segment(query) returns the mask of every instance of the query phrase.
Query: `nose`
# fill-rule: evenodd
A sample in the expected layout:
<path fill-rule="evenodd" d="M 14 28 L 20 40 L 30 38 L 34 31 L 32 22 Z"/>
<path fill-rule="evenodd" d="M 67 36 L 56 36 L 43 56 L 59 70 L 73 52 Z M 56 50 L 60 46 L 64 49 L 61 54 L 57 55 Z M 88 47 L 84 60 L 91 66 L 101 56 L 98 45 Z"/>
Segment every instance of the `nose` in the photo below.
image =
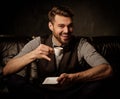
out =
<path fill-rule="evenodd" d="M 65 33 L 68 33 L 69 29 L 68 27 L 65 27 L 64 30 Z"/>

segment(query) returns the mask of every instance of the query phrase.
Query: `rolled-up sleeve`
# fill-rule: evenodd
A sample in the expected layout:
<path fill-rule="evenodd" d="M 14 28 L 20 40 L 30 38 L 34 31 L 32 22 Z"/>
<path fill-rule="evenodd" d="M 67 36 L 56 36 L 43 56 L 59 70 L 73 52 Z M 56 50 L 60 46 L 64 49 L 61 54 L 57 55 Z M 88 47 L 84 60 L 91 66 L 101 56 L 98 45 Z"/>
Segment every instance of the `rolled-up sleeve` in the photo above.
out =
<path fill-rule="evenodd" d="M 88 42 L 87 41 L 86 39 L 81 39 L 78 47 L 78 58 L 80 62 L 81 58 L 84 58 L 87 63 L 91 66 L 93 67 L 98 65 L 102 64 L 106 63 L 104 64 L 109 64 L 109 63 L 101 54 L 97 52 L 95 48 Z"/>

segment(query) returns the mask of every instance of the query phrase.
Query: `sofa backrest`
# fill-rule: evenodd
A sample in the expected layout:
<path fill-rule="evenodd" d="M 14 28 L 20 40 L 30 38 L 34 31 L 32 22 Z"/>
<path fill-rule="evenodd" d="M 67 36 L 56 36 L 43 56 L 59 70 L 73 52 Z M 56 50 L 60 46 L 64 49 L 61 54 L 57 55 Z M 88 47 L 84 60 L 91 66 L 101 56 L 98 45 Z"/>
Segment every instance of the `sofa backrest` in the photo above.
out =
<path fill-rule="evenodd" d="M 97 37 L 91 37 L 91 41 L 94 46 L 98 52 L 104 56 L 108 61 L 111 65 L 113 69 L 115 76 L 116 77 L 119 79 L 120 77 L 120 36 L 101 36 Z"/>
<path fill-rule="evenodd" d="M 32 37 L 23 36 L 25 37 L 21 36 L 14 36 L 4 35 L 0 35 L 0 68 L 1 68 L 5 65 L 7 61 L 16 55 L 22 48 L 31 38 Z"/>

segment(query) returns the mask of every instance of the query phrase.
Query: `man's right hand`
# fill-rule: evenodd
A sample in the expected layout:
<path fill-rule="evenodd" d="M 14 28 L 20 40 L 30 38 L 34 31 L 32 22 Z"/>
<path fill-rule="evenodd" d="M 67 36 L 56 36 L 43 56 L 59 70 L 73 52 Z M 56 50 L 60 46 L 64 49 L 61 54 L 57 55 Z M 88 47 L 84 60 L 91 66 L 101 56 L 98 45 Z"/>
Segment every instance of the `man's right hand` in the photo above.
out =
<path fill-rule="evenodd" d="M 41 45 L 39 46 L 33 51 L 32 50 L 32 54 L 34 54 L 36 59 L 45 59 L 49 61 L 51 61 L 51 59 L 47 56 L 50 54 L 54 54 L 54 49 L 53 48 L 43 44 L 39 44 Z"/>

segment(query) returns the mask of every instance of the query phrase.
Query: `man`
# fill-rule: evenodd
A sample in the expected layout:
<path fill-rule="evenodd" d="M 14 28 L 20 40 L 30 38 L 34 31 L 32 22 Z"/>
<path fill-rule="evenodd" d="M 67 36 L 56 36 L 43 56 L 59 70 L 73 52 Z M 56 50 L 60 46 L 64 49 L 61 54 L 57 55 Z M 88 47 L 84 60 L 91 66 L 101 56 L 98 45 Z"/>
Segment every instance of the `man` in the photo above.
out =
<path fill-rule="evenodd" d="M 33 77 L 34 80 L 29 81 L 25 79 L 24 80 L 25 76 L 20 76 L 17 78 L 13 78 L 18 80 L 15 81 L 21 80 L 22 83 L 18 85 L 15 85 L 16 91 L 19 90 L 18 93 L 22 93 L 22 92 L 26 94 L 31 93 L 33 93 L 37 95 L 39 94 L 42 99 L 50 98 L 54 98 L 56 97 L 61 99 L 61 98 L 65 99 L 72 98 L 88 98 L 95 95 L 96 90 L 99 86 L 100 82 L 104 79 L 109 77 L 112 73 L 112 69 L 110 65 L 95 49 L 86 39 L 78 37 L 72 35 L 73 31 L 73 14 L 71 10 L 67 7 L 63 6 L 55 6 L 49 11 L 48 15 L 49 21 L 48 26 L 52 33 L 50 36 L 46 37 L 37 37 L 29 42 L 29 43 L 25 45 L 21 52 L 7 63 L 3 70 L 3 74 L 6 76 L 8 75 L 17 73 L 17 75 L 19 75 L 19 71 L 24 70 L 28 70 L 30 62 L 31 63 L 35 63 L 36 68 L 35 72 L 37 76 Z M 43 82 L 46 77 L 56 77 L 56 82 L 58 83 L 52 84 L 43 84 Z M 90 66 L 91 67 L 87 68 L 81 64 L 84 59 Z M 54 49 L 61 47 L 61 52 L 63 52 L 59 55 L 56 55 L 56 50 Z M 13 83 L 10 87 L 14 85 Z"/>

